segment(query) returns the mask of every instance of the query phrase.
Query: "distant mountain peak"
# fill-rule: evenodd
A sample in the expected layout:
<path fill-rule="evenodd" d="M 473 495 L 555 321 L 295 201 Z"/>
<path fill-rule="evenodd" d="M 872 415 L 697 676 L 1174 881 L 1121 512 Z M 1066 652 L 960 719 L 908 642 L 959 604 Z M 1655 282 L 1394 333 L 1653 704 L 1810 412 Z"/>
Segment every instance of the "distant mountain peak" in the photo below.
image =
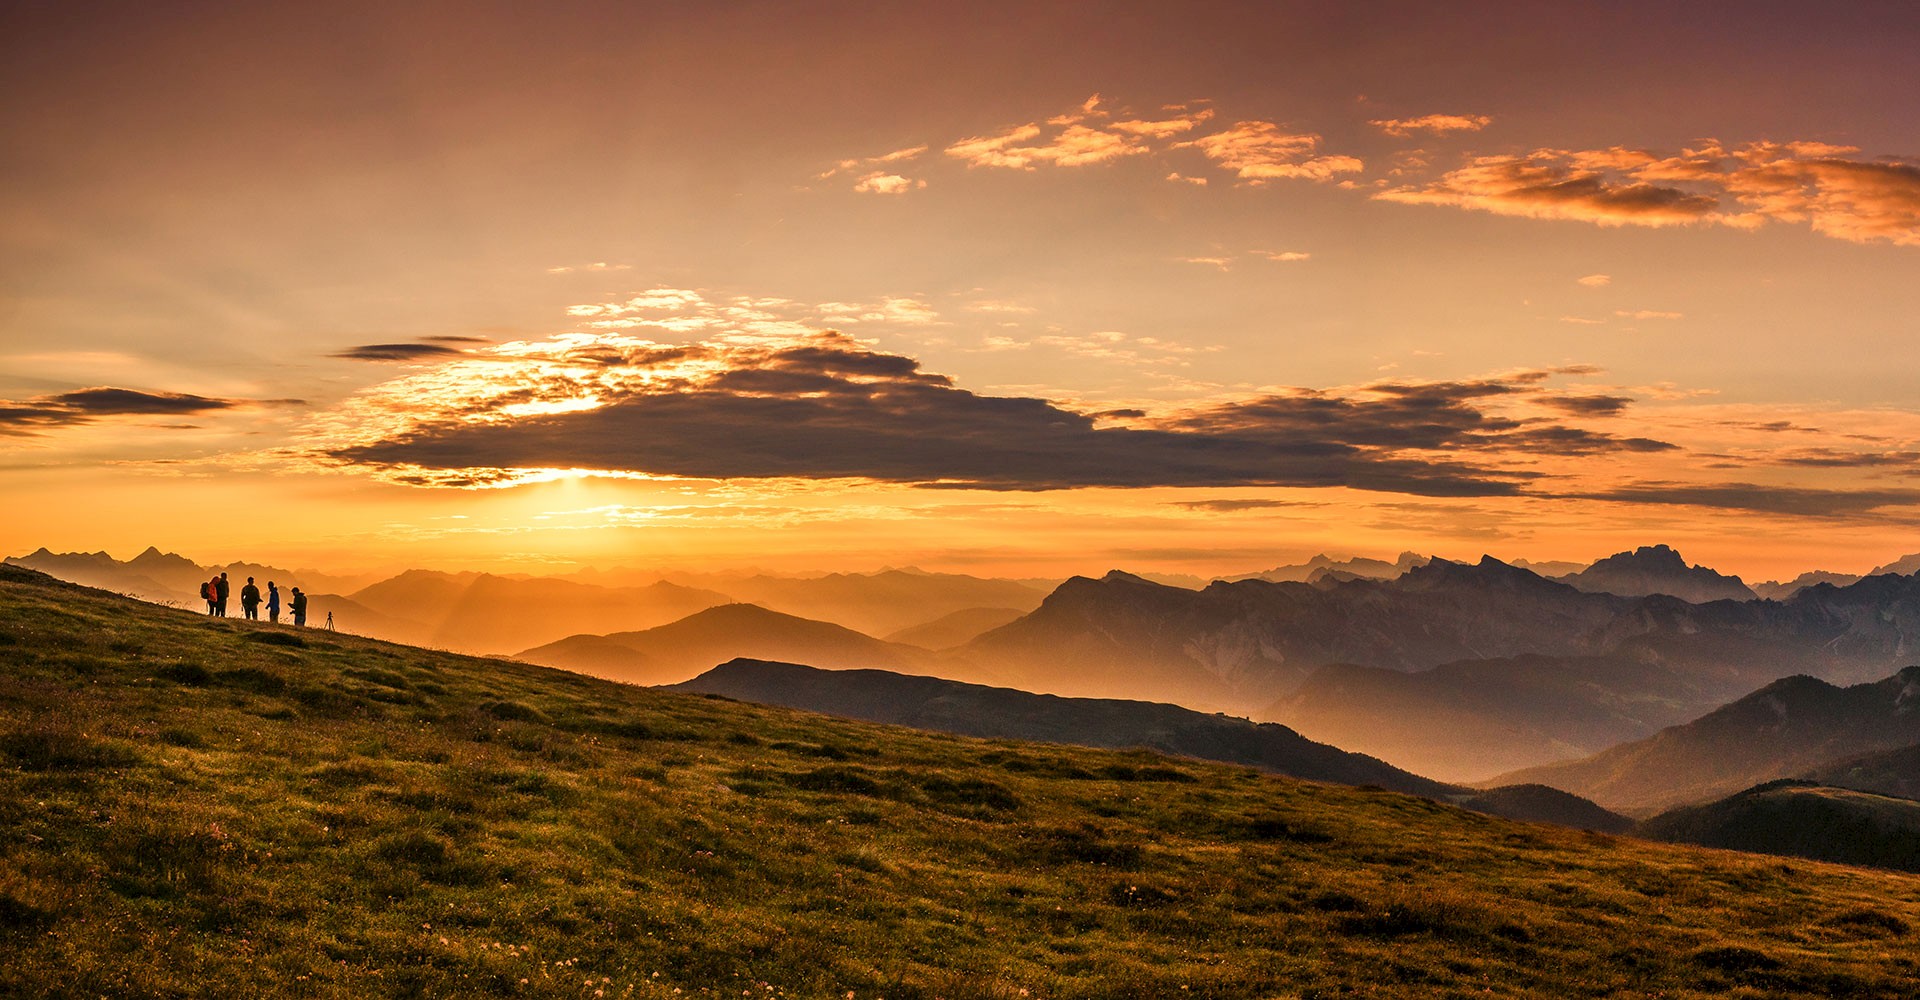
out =
<path fill-rule="evenodd" d="M 1696 604 L 1722 600 L 1753 601 L 1758 595 L 1736 576 L 1724 575 L 1708 567 L 1689 564 L 1675 548 L 1663 543 L 1616 553 L 1596 561 L 1585 569 L 1557 579 L 1582 590 L 1635 597 L 1663 594 Z"/>

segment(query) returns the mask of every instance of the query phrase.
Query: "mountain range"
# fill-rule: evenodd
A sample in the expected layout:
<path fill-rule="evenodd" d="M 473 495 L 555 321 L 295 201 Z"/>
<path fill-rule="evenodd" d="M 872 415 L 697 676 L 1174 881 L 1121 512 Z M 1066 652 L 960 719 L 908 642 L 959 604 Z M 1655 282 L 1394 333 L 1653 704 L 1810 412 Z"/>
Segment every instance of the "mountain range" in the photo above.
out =
<path fill-rule="evenodd" d="M 605 681 L 527 664 L 160 608 L 0 566 L 0 996 L 619 996 L 910 997 L 1329 996 L 1911 996 L 1920 899 L 1915 878 L 1518 823 L 1383 789 L 1307 782 L 1191 757 L 940 734 Z"/>
<path fill-rule="evenodd" d="M 1490 784 L 1541 783 L 1580 795 L 1614 810 L 1642 813 L 1709 800 L 1774 779 L 1785 778 L 1843 763 L 1864 754 L 1910 747 L 1920 742 L 1920 666 L 1910 666 L 1880 681 L 1842 687 L 1806 675 L 1783 678 L 1695 720 L 1576 761 L 1516 771 L 1491 780 Z"/>

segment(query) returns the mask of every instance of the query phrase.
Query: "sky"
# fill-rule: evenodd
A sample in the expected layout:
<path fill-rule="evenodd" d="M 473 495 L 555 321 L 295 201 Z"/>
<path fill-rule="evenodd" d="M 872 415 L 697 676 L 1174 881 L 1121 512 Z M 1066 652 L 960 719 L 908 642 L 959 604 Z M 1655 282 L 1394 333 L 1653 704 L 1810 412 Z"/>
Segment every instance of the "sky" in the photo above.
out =
<path fill-rule="evenodd" d="M 1251 571 L 1321 553 L 1584 560 L 1653 542 L 1756 581 L 1817 569 L 1860 572 L 1920 547 L 1920 14 L 1900 3 L 1501 4 L 14 4 L 0 23 L 0 552 L 161 549 L 355 572 L 415 566 L 555 573 L 589 567 L 865 570 L 892 565 L 992 575 Z"/>

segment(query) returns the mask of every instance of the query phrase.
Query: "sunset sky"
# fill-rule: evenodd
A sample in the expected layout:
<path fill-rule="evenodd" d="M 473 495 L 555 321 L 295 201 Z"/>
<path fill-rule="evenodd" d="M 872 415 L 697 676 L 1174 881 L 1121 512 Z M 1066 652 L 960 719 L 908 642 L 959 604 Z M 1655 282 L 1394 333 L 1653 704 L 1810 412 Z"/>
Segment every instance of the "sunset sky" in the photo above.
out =
<path fill-rule="evenodd" d="M 61 4 L 8 4 L 0 28 L 0 553 L 105 549 L 125 559 L 150 543 L 206 562 L 241 558 L 351 571 L 417 566 L 553 573 L 588 566 L 869 570 L 889 564 L 1022 577 L 1107 570 L 1243 573 L 1322 552 L 1584 560 L 1654 541 L 1754 581 L 1819 569 L 1859 572 L 1920 548 L 1920 15 L 1911 3 L 1491 4 Z"/>

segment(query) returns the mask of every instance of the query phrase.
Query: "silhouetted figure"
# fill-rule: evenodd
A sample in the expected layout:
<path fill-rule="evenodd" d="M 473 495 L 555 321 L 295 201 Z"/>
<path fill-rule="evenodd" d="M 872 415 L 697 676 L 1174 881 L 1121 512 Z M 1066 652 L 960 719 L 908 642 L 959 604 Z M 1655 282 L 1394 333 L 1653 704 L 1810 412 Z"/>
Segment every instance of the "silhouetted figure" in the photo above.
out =
<path fill-rule="evenodd" d="M 230 595 L 230 585 L 226 572 L 221 572 L 216 581 L 217 615 L 226 618 L 228 602 Z"/>
<path fill-rule="evenodd" d="M 328 610 L 324 628 L 329 631 L 334 631 L 335 629 L 333 611 Z"/>
<path fill-rule="evenodd" d="M 279 591 L 275 582 L 270 580 L 268 587 L 267 606 L 268 620 L 273 623 L 278 623 L 281 604 Z"/>
<path fill-rule="evenodd" d="M 295 626 L 305 626 L 308 606 L 308 596 L 297 587 L 293 587 L 291 593 L 290 608 Z"/>
<path fill-rule="evenodd" d="M 200 588 L 201 598 L 207 602 L 207 614 L 215 617 L 218 613 L 217 578 L 212 578 L 201 583 Z"/>
<path fill-rule="evenodd" d="M 258 609 L 261 602 L 261 594 L 252 577 L 248 577 L 246 583 L 242 588 L 240 597 L 243 609 L 244 618 L 248 620 L 258 620 Z"/>

